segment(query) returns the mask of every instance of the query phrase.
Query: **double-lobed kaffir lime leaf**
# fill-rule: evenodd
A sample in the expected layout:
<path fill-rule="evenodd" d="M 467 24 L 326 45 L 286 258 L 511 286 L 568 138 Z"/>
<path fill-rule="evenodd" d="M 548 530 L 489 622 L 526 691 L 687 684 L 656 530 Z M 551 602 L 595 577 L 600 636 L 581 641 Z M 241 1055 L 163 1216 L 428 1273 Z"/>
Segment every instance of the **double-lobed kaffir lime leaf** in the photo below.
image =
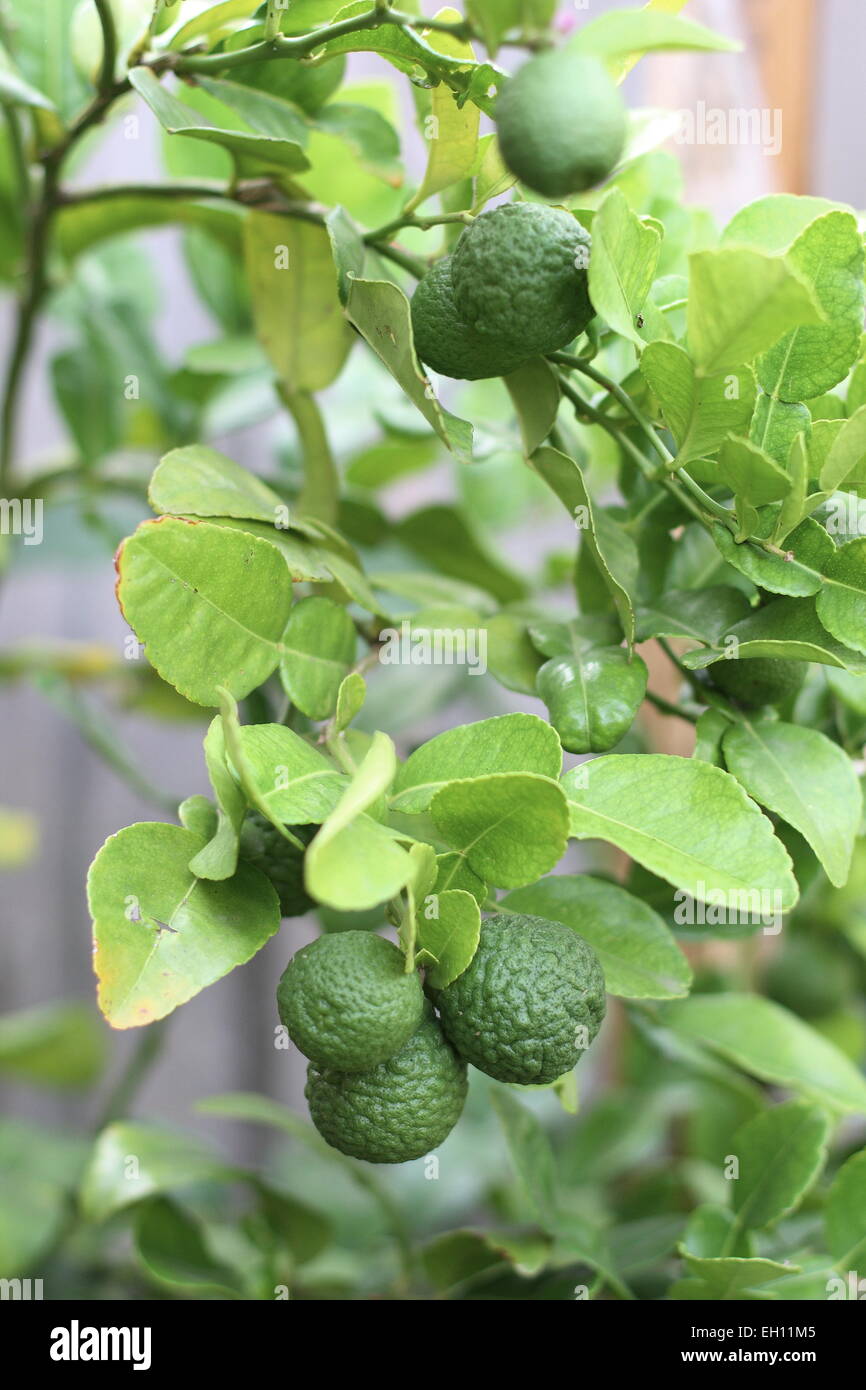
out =
<path fill-rule="evenodd" d="M 571 834 L 580 839 L 600 839 L 616 845 L 649 870 L 695 899 L 706 901 L 723 896 L 733 914 L 747 912 L 757 895 L 770 904 L 766 911 L 788 912 L 798 900 L 798 890 L 788 853 L 762 813 L 734 777 L 709 763 L 658 754 L 606 756 L 573 769 L 563 778 L 571 816 Z"/>
<path fill-rule="evenodd" d="M 457 889 L 444 891 L 433 895 L 420 905 L 417 924 L 417 963 L 426 967 L 426 980 L 433 989 L 444 989 L 458 977 L 470 964 L 479 943 L 481 922 L 479 904 L 470 893 Z"/>
<path fill-rule="evenodd" d="M 121 547 L 117 555 L 118 597 L 124 615 L 144 647 L 152 667 L 194 703 L 217 706 L 222 685 L 239 699 L 264 682 L 280 661 L 282 636 L 289 618 L 292 588 L 287 569 L 275 547 L 244 532 L 168 517 L 144 523 Z"/>
<path fill-rule="evenodd" d="M 463 855 L 471 869 L 482 879 L 501 887 L 518 887 L 531 882 L 553 869 L 566 849 L 569 824 L 568 805 L 561 787 L 555 780 L 534 773 L 507 772 L 449 782 L 436 793 L 429 807 L 432 818 L 443 839 Z"/>
<path fill-rule="evenodd" d="M 394 785 L 392 810 L 416 813 L 426 810 L 439 790 L 451 781 L 497 773 L 526 772 L 557 779 L 562 767 L 562 751 L 556 734 L 547 722 L 532 714 L 514 713 L 451 729 L 429 740 L 414 752 L 398 770 Z"/>
<path fill-rule="evenodd" d="M 94 967 L 99 981 L 99 1006 L 113 1028 L 144 1026 L 165 1015 L 254 955 L 280 927 L 280 910 L 276 892 L 263 874 L 243 862 L 231 878 L 218 882 L 197 879 L 189 867 L 190 860 L 204 849 L 205 839 L 188 830 L 167 824 L 145 823 L 132 825 L 110 837 L 95 857 L 88 876 L 88 899 L 94 926 Z"/>

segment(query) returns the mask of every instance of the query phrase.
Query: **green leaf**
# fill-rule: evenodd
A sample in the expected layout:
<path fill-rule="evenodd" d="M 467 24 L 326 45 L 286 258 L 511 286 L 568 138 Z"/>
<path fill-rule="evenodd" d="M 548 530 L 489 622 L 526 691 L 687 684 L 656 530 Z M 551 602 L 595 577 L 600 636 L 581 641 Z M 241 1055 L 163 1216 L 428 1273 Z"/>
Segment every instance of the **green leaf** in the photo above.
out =
<path fill-rule="evenodd" d="M 732 1139 L 732 1151 L 739 1160 L 739 1174 L 733 1185 L 733 1205 L 739 1227 L 757 1230 L 773 1225 L 796 1208 L 817 1179 L 826 1159 L 829 1125 L 825 1112 L 817 1106 L 798 1100 L 793 1100 L 759 1113 L 738 1130 Z"/>
<path fill-rule="evenodd" d="M 429 143 L 427 166 L 421 185 L 407 206 L 407 211 L 417 208 L 432 196 L 452 187 L 473 172 L 478 144 L 480 110 L 473 102 L 459 104 L 454 93 L 442 82 L 431 88 L 431 112 L 424 125 L 424 133 Z M 430 31 L 425 41 L 437 52 L 471 62 L 475 57 L 471 44 L 446 33 Z M 437 13 L 441 20 L 459 23 L 463 17 L 457 10 L 447 7 Z"/>
<path fill-rule="evenodd" d="M 866 537 L 859 537 L 842 546 L 829 560 L 824 571 L 825 583 L 816 600 L 816 611 L 822 625 L 839 641 L 858 652 L 866 654 Z"/>
<path fill-rule="evenodd" d="M 344 307 L 347 303 L 352 279 L 362 277 L 366 255 L 366 249 L 360 233 L 346 211 L 337 205 L 326 214 L 325 223 L 331 245 L 332 254 L 337 273 L 339 300 Z"/>
<path fill-rule="evenodd" d="M 641 9 L 627 9 L 601 15 L 580 28 L 569 44 L 574 50 L 608 60 L 624 59 L 634 55 L 658 50 L 735 51 L 741 46 L 688 19 L 669 13 L 645 7 Z"/>
<path fill-rule="evenodd" d="M 727 639 L 736 639 L 739 658 L 754 657 L 772 657 L 818 663 L 843 668 L 855 673 L 866 674 L 866 659 L 830 636 L 819 620 L 814 598 L 781 598 L 755 610 L 728 630 Z M 703 668 L 726 656 L 728 647 L 721 645 L 712 648 L 685 654 L 683 664 L 692 669 Z"/>
<path fill-rule="evenodd" d="M 820 471 L 820 485 L 823 490 L 830 493 L 843 486 L 854 472 L 859 474 L 866 457 L 866 405 L 863 405 L 842 424 L 841 428 L 833 433 L 832 440 Z M 859 475 L 855 481 L 860 482 Z"/>
<path fill-rule="evenodd" d="M 390 282 L 355 279 L 351 285 L 346 310 L 347 316 L 383 363 L 411 401 L 458 459 L 463 462 L 470 462 L 472 457 L 472 426 L 444 410 L 432 392 L 427 378 L 420 369 L 414 350 L 409 302 L 402 290 Z"/>
<path fill-rule="evenodd" d="M 312 897 L 328 906 L 343 910 L 358 910 L 374 906 L 396 895 L 410 879 L 414 866 L 407 851 L 393 839 L 386 828 L 362 814 L 390 789 L 397 769 L 396 753 L 391 739 L 377 732 L 361 765 L 335 808 L 328 817 L 307 850 L 304 863 L 305 886 Z"/>
<path fill-rule="evenodd" d="M 206 1227 L 177 1204 L 163 1197 L 154 1197 L 140 1203 L 136 1215 L 134 1234 L 136 1252 L 146 1271 L 159 1281 L 170 1286 L 188 1289 L 214 1289 L 231 1298 L 238 1293 L 238 1281 L 233 1271 L 210 1252 L 206 1242 Z"/>
<path fill-rule="evenodd" d="M 527 363 L 503 379 L 513 402 L 518 419 L 525 457 L 529 459 L 548 437 L 556 422 L 561 398 L 558 380 L 551 366 L 544 359 L 538 358 Z"/>
<path fill-rule="evenodd" d="M 725 375 L 699 377 L 687 351 L 673 343 L 657 341 L 648 344 L 640 359 L 640 371 L 661 408 L 665 424 L 669 427 L 677 443 L 677 465 L 682 466 L 715 453 L 730 433 L 737 434 L 747 429 L 754 410 L 756 391 L 754 374 L 750 368 L 743 368 Z"/>
<path fill-rule="evenodd" d="M 719 524 L 713 526 L 712 535 L 719 552 L 728 563 L 765 591 L 800 597 L 816 594 L 824 584 L 823 573 L 835 550 L 833 541 L 823 527 L 808 517 L 787 536 L 785 546 L 788 559 L 751 545 L 737 542 L 728 528 Z M 751 534 L 758 538 L 769 539 L 777 524 L 777 513 L 768 509 L 758 515 L 758 521 Z M 719 641 L 724 634 L 720 632 L 714 640 Z"/>
<path fill-rule="evenodd" d="M 827 1197 L 824 1222 L 827 1244 L 839 1271 L 860 1270 L 866 1249 L 866 1150 L 861 1150 L 849 1157 L 835 1175 Z"/>
<path fill-rule="evenodd" d="M 246 797 L 232 775 L 228 765 L 222 717 L 216 716 L 210 725 L 204 741 L 205 758 L 217 805 L 217 823 L 204 849 L 192 857 L 189 867 L 198 878 L 221 880 L 232 877 L 237 868 L 240 832 L 247 806 Z M 183 822 L 187 829 L 196 830 L 195 826 Z"/>
<path fill-rule="evenodd" d="M 43 93 L 29 83 L 11 67 L 0 65 L 0 101 L 5 105 L 21 106 L 33 108 L 39 108 L 49 111 L 55 111 L 54 103 Z"/>
<path fill-rule="evenodd" d="M 444 989 L 456 979 L 470 964 L 479 943 L 481 918 L 478 902 L 470 893 L 460 890 L 448 890 L 434 895 L 426 903 L 422 900 L 418 915 L 417 930 L 417 959 L 420 964 L 426 964 L 428 957 L 433 963 L 426 968 L 426 981 L 433 989 Z"/>
<path fill-rule="evenodd" d="M 86 1219 L 92 1222 L 101 1222 L 127 1207 L 158 1194 L 177 1191 L 194 1184 L 227 1182 L 238 1176 L 233 1170 L 216 1159 L 202 1143 L 185 1134 L 143 1122 L 124 1121 L 111 1124 L 99 1134 L 81 1182 L 80 1203 Z"/>
<path fill-rule="evenodd" d="M 792 443 L 787 465 L 787 470 L 791 480 L 791 486 L 780 506 L 772 538 L 775 543 L 781 546 L 789 535 L 803 518 L 808 510 L 806 501 L 809 479 L 809 458 L 807 436 L 803 433 L 799 433 Z"/>
<path fill-rule="evenodd" d="M 129 74 L 130 84 L 151 109 L 164 129 L 169 133 L 217 145 L 228 151 L 236 158 L 261 169 L 271 169 L 296 174 L 310 167 L 302 146 L 306 137 L 306 127 L 296 110 L 287 102 L 233 83 L 202 80 L 200 85 L 220 103 L 217 109 L 224 124 L 216 125 L 192 106 L 179 99 L 162 84 L 149 67 L 135 67 Z"/>
<path fill-rule="evenodd" d="M 579 467 L 573 459 L 553 448 L 543 448 L 534 455 L 530 463 L 561 501 L 572 517 L 598 569 L 602 582 L 610 594 L 620 619 L 627 642 L 631 646 L 634 640 L 635 622 L 631 594 L 636 588 L 638 568 L 637 548 L 630 535 L 615 526 L 602 509 L 595 509 Z"/>
<path fill-rule="evenodd" d="M 733 912 L 749 911 L 756 899 L 772 895 L 773 911 L 789 911 L 797 901 L 798 891 L 787 852 L 767 820 L 731 775 L 707 763 L 659 754 L 611 755 L 588 762 L 566 774 L 562 782 L 570 802 L 571 834 L 579 839 L 600 839 L 618 846 L 650 871 L 700 901 L 711 901 L 721 893 Z"/>
<path fill-rule="evenodd" d="M 832 883 L 842 887 L 847 880 L 863 807 L 859 780 L 847 753 L 819 731 L 777 721 L 757 720 L 734 724 L 724 736 L 722 747 L 726 765 L 753 798 L 798 830 L 814 850 Z"/>
<path fill-rule="evenodd" d="M 722 767 L 721 740 L 729 725 L 729 720 L 718 709 L 708 709 L 699 716 L 696 727 L 696 741 L 692 757 Z"/>
<path fill-rule="evenodd" d="M 210 524 L 169 518 L 143 523 L 118 551 L 118 598 L 126 620 L 146 648 L 149 662 L 159 674 L 195 704 L 218 705 L 218 688 L 224 686 L 240 699 L 263 682 L 278 665 L 281 653 L 280 640 L 288 620 L 291 603 L 291 581 L 284 562 L 272 545 L 249 535 Z"/>
<path fill-rule="evenodd" d="M 147 185 L 146 192 L 119 196 L 113 192 L 109 197 L 69 203 L 58 210 L 55 223 L 55 234 L 58 248 L 67 259 L 73 260 L 91 247 L 130 231 L 173 224 L 203 232 L 228 254 L 237 257 L 244 215 L 239 208 L 220 207 L 205 201 L 208 195 L 206 180 L 195 181 L 202 186 L 201 199 L 180 199 L 174 190 L 177 184 L 170 180 L 164 183 Z M 225 193 L 225 181 L 212 180 L 212 194 L 215 199 Z"/>
<path fill-rule="evenodd" d="M 661 246 L 661 236 L 657 226 L 645 224 L 631 209 L 622 190 L 614 186 L 606 195 L 594 217 L 592 228 L 592 248 L 589 263 L 589 295 L 596 312 L 618 333 L 642 347 L 644 342 L 638 331 L 636 321 L 654 280 Z"/>
<path fill-rule="evenodd" d="M 6 1277 L 29 1276 L 38 1269 L 40 1259 L 49 1255 L 54 1244 L 66 1229 L 69 1218 L 71 1190 L 77 1181 L 90 1146 L 84 1137 L 67 1130 L 46 1128 L 26 1121 L 0 1118 L 0 1157 L 4 1178 L 0 1193 L 0 1264 Z"/>
<path fill-rule="evenodd" d="M 645 697 L 648 673 L 643 659 L 617 646 L 597 647 L 576 643 L 571 654 L 554 656 L 541 667 L 537 675 L 537 692 L 548 708 L 551 722 L 564 748 L 572 753 L 605 752 L 614 747 L 628 732 Z"/>
<path fill-rule="evenodd" d="M 520 887 L 551 871 L 565 851 L 568 834 L 568 806 L 560 785 L 548 778 L 530 773 L 501 773 L 487 776 L 449 782 L 436 793 L 429 808 L 437 828 L 449 844 L 460 851 L 478 876 L 501 887 Z"/>
<path fill-rule="evenodd" d="M 314 1258 L 329 1244 L 333 1234 L 331 1223 L 320 1212 L 295 1198 L 291 1195 L 259 1182 L 258 1187 L 261 1213 L 267 1223 L 270 1240 L 278 1247 L 287 1248 L 296 1262 L 301 1265 Z"/>
<path fill-rule="evenodd" d="M 287 510 L 284 500 L 260 479 L 227 456 L 208 446 L 197 444 L 175 449 L 163 456 L 152 476 L 147 496 L 153 509 L 158 514 L 245 518 L 276 524 Z"/>
<path fill-rule="evenodd" d="M 562 751 L 556 734 L 547 722 L 532 714 L 517 712 L 450 729 L 422 744 L 398 770 L 391 805 L 394 811 L 417 813 L 427 810 L 436 794 L 445 784 L 461 778 L 477 778 L 496 773 L 526 772 L 557 780 L 562 768 Z"/>
<path fill-rule="evenodd" d="M 588 876 L 557 875 L 510 893 L 502 901 L 501 906 L 516 912 L 525 913 L 560 922 L 572 928 L 594 948 L 601 962 L 608 992 L 622 997 L 669 999 L 687 994 L 692 980 L 691 968 L 662 919 L 645 903 L 616 884 Z"/>
<path fill-rule="evenodd" d="M 442 504 L 425 507 L 404 518 L 396 528 L 397 536 L 431 566 L 465 583 L 477 586 L 504 604 L 525 597 L 526 584 L 487 550 L 466 520 L 455 508 Z"/>
<path fill-rule="evenodd" d="M 357 636 L 353 622 L 345 608 L 325 597 L 311 596 L 294 605 L 283 640 L 284 649 L 280 667 L 283 684 L 291 700 L 305 715 L 314 720 L 325 720 L 334 713 L 341 685 L 355 659 Z"/>
<path fill-rule="evenodd" d="M 693 1281 L 683 1281 L 688 1287 L 683 1289 L 682 1297 L 692 1299 L 699 1297 L 715 1301 L 741 1301 L 749 1289 L 759 1289 L 797 1271 L 797 1267 L 764 1258 L 735 1258 L 702 1259 L 683 1251 L 685 1260 L 690 1270 L 696 1277 L 697 1288 L 691 1287 Z"/>
<path fill-rule="evenodd" d="M 784 252 L 815 220 L 836 209 L 846 210 L 843 205 L 822 198 L 801 196 L 783 193 L 768 195 L 748 204 L 735 215 L 722 233 L 722 240 L 724 244 L 746 245 L 771 253 Z"/>
<path fill-rule="evenodd" d="M 363 707 L 366 697 L 367 687 L 363 677 L 358 671 L 352 671 L 343 679 L 338 690 L 334 720 L 334 729 L 336 733 L 341 733 L 350 726 Z"/>
<path fill-rule="evenodd" d="M 665 1006 L 665 1022 L 677 1033 L 693 1039 L 758 1078 L 797 1091 L 835 1110 L 862 1112 L 866 1109 L 866 1081 L 857 1068 L 831 1043 L 789 1011 L 767 999 L 751 994 L 729 993 L 697 996 Z"/>
<path fill-rule="evenodd" d="M 866 298 L 864 279 L 864 250 L 856 219 L 852 213 L 834 210 L 810 223 L 786 253 L 786 261 L 812 287 L 816 300 L 828 320 L 824 325 L 795 327 L 758 362 L 758 376 L 764 391 L 785 401 L 799 402 L 827 392 L 846 378 L 859 354 Z"/>
<path fill-rule="evenodd" d="M 243 862 L 233 878 L 219 883 L 196 879 L 188 867 L 191 858 L 205 847 L 203 838 L 179 827 L 154 822 L 129 826 L 109 838 L 96 855 L 88 875 L 88 901 L 93 922 L 94 956 L 100 1008 L 113 1028 L 137 1027 L 166 1016 L 201 990 L 251 958 L 279 928 L 280 914 L 276 892 L 262 873 Z"/>
<path fill-rule="evenodd" d="M 685 637 L 705 644 L 715 644 L 723 638 L 730 628 L 751 611 L 748 600 L 741 590 L 723 584 L 695 590 L 670 590 L 637 611 L 637 640 L 643 642 L 652 637 Z"/>
<path fill-rule="evenodd" d="M 335 277 L 331 241 L 327 229 L 303 220 L 254 211 L 245 219 L 244 250 L 256 332 L 281 383 L 291 392 L 316 392 L 330 385 L 341 371 L 354 339 L 344 318 Z"/>
<path fill-rule="evenodd" d="M 501 1124 L 515 1174 L 542 1228 L 556 1229 L 557 1207 L 556 1178 L 554 1156 L 548 1139 L 537 1117 L 501 1085 L 491 1088 L 490 1098 Z"/>
<path fill-rule="evenodd" d="M 321 751 L 283 724 L 244 725 L 238 733 L 247 776 L 251 780 L 254 802 L 273 823 L 289 825 L 320 824 L 332 813 L 348 785 L 348 780 Z"/>
<path fill-rule="evenodd" d="M 51 1086 L 86 1086 L 100 1075 L 106 1062 L 106 1041 L 103 1030 L 89 1007 L 82 1004 L 59 1002 L 0 1015 L 0 1074 L 16 1080 Z"/>
<path fill-rule="evenodd" d="M 690 289 L 688 309 L 688 347 L 700 374 L 708 375 L 735 370 L 759 356 L 794 327 L 823 324 L 824 317 L 806 280 L 782 258 L 744 247 L 727 247 L 694 253 L 690 258 Z"/>
<path fill-rule="evenodd" d="M 482 34 L 486 48 L 494 57 L 505 36 L 512 30 L 524 31 L 545 30 L 552 21 L 556 8 L 556 0 L 467 0 L 466 13 Z"/>
<path fill-rule="evenodd" d="M 486 621 L 488 669 L 497 681 L 507 689 L 523 694 L 534 695 L 537 670 L 543 661 L 529 638 L 527 619 L 508 612 L 503 612 Z"/>
<path fill-rule="evenodd" d="M 749 433 L 752 442 L 782 467 L 786 467 L 792 446 L 798 434 L 803 433 L 809 436 L 812 429 L 811 415 L 805 404 L 784 402 L 759 391 L 754 416 Z"/>
<path fill-rule="evenodd" d="M 739 505 L 741 499 L 749 506 L 757 508 L 784 498 L 791 488 L 791 479 L 773 458 L 749 439 L 729 434 L 722 443 L 718 461 L 719 480 L 731 488 Z"/>

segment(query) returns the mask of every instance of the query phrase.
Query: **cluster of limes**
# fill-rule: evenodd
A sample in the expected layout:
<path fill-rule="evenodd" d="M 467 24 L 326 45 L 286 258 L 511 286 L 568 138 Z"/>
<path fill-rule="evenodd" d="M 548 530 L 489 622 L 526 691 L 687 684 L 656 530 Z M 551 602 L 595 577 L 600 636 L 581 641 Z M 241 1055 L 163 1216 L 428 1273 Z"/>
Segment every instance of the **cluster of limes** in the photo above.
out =
<path fill-rule="evenodd" d="M 479 216 L 462 234 L 452 254 L 438 261 L 418 286 L 411 306 L 417 356 L 432 370 L 451 377 L 469 380 L 510 374 L 531 358 L 561 349 L 583 331 L 594 314 L 588 291 L 589 233 L 569 211 L 537 203 L 510 203 Z M 562 48 L 532 58 L 505 87 L 496 108 L 498 143 L 505 163 L 527 188 L 559 201 L 593 186 L 611 173 L 623 150 L 627 115 L 618 91 L 600 62 Z"/>
<path fill-rule="evenodd" d="M 574 1067 L 597 1033 L 605 1012 L 605 982 L 599 961 L 591 947 L 568 926 L 534 917 L 510 913 L 485 919 L 476 955 L 466 970 L 444 989 L 425 996 L 419 973 L 406 970 L 403 954 L 382 936 L 355 930 L 321 937 L 295 954 L 280 981 L 277 997 L 280 1018 L 294 1043 L 309 1060 L 306 1094 L 313 1123 L 329 1144 L 346 1154 L 377 1163 L 398 1163 L 422 1156 L 443 1142 L 461 1115 L 467 1091 L 467 1062 L 501 1082 L 546 1085 Z"/>

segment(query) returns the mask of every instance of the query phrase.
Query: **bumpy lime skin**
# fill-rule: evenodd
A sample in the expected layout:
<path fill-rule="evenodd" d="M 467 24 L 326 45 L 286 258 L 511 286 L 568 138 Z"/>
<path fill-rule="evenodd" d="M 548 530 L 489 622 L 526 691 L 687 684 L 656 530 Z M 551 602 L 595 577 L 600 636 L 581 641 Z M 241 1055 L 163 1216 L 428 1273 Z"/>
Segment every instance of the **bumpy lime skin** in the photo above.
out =
<path fill-rule="evenodd" d="M 424 1009 L 423 992 L 417 972 L 406 973 L 402 954 L 391 942 L 371 932 L 351 931 L 320 937 L 296 953 L 281 977 L 277 993 L 279 1017 L 299 1050 L 317 1065 L 347 1072 L 360 1072 L 385 1061 L 400 1049 L 418 1026 Z"/>
<path fill-rule="evenodd" d="M 712 664 L 708 672 L 713 685 L 746 709 L 755 709 L 770 705 L 779 705 L 789 698 L 798 694 L 804 683 L 809 667 L 808 663 L 777 658 L 744 658 L 740 659 L 724 659 Z"/>
<path fill-rule="evenodd" d="M 423 1156 L 443 1143 L 461 1115 L 467 1092 L 467 1069 L 448 1042 L 428 1006 L 424 1021 L 401 1050 L 385 1062 L 365 1072 L 349 1074 L 310 1065 L 305 1093 L 314 1125 L 326 1141 L 344 1154 L 374 1163 L 403 1163 Z"/>
<path fill-rule="evenodd" d="M 561 199 L 593 187 L 609 175 L 621 157 L 627 135 L 627 114 L 620 93 L 599 61 L 563 49 L 532 57 L 508 83 L 497 102 L 496 115 L 499 143 L 504 163 L 526 186 L 548 198 Z"/>
<path fill-rule="evenodd" d="M 600 963 L 591 946 L 566 925 L 520 914 L 500 914 L 483 921 L 479 947 L 468 969 L 436 997 L 443 1031 L 463 1058 L 498 1081 L 521 1084 L 548 1084 L 573 1068 L 598 1032 L 605 1013 L 605 981 Z"/>
<path fill-rule="evenodd" d="M 524 360 L 563 348 L 582 332 L 594 314 L 588 291 L 588 270 L 591 236 L 570 212 L 533 203 L 511 203 L 483 214 L 462 233 L 453 253 L 451 270 L 455 304 L 460 317 L 482 338 L 490 338 L 506 350 L 521 352 Z"/>
<path fill-rule="evenodd" d="M 451 275 L 452 258 L 447 256 L 438 261 L 419 284 L 412 298 L 412 321 L 417 355 L 430 370 L 455 379 L 474 380 L 507 375 L 517 369 L 531 354 L 504 349 L 492 339 L 476 333 L 459 314 L 455 305 Z"/>
<path fill-rule="evenodd" d="M 240 843 L 240 855 L 265 873 L 278 893 L 282 917 L 302 916 L 316 906 L 305 890 L 303 880 L 304 854 L 283 837 L 277 829 L 258 812 L 248 812 L 241 830 Z M 292 833 L 306 842 L 310 840 L 317 827 L 292 827 Z"/>

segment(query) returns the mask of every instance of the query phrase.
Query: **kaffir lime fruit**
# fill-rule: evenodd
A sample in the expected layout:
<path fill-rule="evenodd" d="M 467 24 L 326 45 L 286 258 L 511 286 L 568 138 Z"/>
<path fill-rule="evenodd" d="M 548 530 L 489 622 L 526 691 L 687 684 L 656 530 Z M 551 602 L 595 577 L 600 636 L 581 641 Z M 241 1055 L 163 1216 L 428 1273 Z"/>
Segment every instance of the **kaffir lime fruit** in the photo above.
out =
<path fill-rule="evenodd" d="M 530 58 L 509 82 L 497 101 L 496 113 L 499 144 L 504 163 L 525 185 L 548 198 L 561 199 L 593 187 L 609 175 L 622 154 L 627 132 L 626 110 L 618 89 L 598 60 L 561 49 Z"/>
<path fill-rule="evenodd" d="M 722 659 L 712 664 L 708 672 L 713 685 L 745 708 L 753 709 L 768 705 L 778 705 L 799 692 L 808 672 L 808 663 L 777 658 Z"/>
<path fill-rule="evenodd" d="M 278 893 L 282 917 L 302 916 L 316 906 L 305 890 L 303 879 L 304 853 L 283 837 L 274 825 L 258 812 L 248 812 L 241 830 L 239 855 L 265 873 Z M 306 843 L 311 839 L 316 827 L 290 827 L 292 834 Z"/>
<path fill-rule="evenodd" d="M 460 1118 L 467 1091 L 466 1067 L 444 1036 L 428 1004 L 423 1021 L 402 1048 L 389 1059 L 367 1071 L 350 1073 L 309 1065 L 306 1095 L 314 1125 L 330 1145 L 346 1154 L 375 1163 L 401 1163 L 423 1156 L 442 1143 Z"/>
<path fill-rule="evenodd" d="M 605 982 L 600 962 L 591 946 L 566 925 L 523 914 L 500 914 L 483 921 L 478 949 L 469 967 L 435 998 L 444 1032 L 462 1057 L 498 1081 L 523 1084 L 547 1084 L 573 1068 L 597 1033 L 605 1013 Z"/>
<path fill-rule="evenodd" d="M 584 227 L 568 211 L 530 203 L 511 203 L 482 214 L 461 235 L 453 252 L 451 272 L 454 300 L 458 315 L 475 333 L 495 343 L 501 351 L 512 351 L 524 360 L 565 347 L 586 327 L 594 312 L 588 294 L 588 269 L 591 237 Z"/>
<path fill-rule="evenodd" d="M 471 380 L 507 375 L 527 360 L 527 354 L 503 348 L 490 338 L 484 338 L 477 334 L 458 313 L 454 300 L 451 276 L 451 257 L 445 257 L 435 264 L 419 284 L 412 299 L 412 321 L 416 350 L 420 359 L 431 370 L 451 378 Z"/>
<path fill-rule="evenodd" d="M 357 1073 L 383 1062 L 403 1046 L 420 1022 L 425 1003 L 418 973 L 405 971 L 403 954 L 389 941 L 371 932 L 350 931 L 318 938 L 295 954 L 281 977 L 277 993 L 279 1015 L 292 1040 L 304 1055 L 319 1066 Z"/>

